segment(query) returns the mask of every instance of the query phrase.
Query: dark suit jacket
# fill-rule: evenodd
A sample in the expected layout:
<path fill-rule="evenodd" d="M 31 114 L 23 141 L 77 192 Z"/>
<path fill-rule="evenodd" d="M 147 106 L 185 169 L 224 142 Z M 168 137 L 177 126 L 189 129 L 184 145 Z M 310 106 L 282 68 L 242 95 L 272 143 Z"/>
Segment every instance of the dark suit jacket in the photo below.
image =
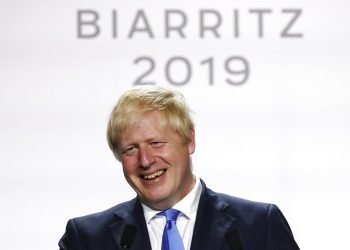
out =
<path fill-rule="evenodd" d="M 237 250 L 241 249 L 248 250 L 298 250 L 299 248 L 294 239 L 290 228 L 286 220 L 280 210 L 275 205 L 255 202 L 213 192 L 205 186 L 204 182 L 202 182 L 202 192 L 199 204 L 191 246 L 191 250 Z M 134 225 L 137 229 L 136 235 L 130 248 L 132 250 L 151 250 L 150 242 L 141 204 L 139 199 L 137 198 L 118 205 L 102 212 L 69 220 L 65 233 L 59 242 L 60 250 L 111 250 L 124 249 L 121 245 L 123 232 L 126 225 Z"/>

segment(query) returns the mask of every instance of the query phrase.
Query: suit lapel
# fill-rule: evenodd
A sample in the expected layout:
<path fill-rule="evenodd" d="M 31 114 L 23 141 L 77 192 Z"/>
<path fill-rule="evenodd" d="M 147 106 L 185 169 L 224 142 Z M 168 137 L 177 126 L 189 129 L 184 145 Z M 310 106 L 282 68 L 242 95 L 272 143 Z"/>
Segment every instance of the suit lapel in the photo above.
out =
<path fill-rule="evenodd" d="M 126 225 L 131 225 L 137 228 L 136 236 L 131 246 L 130 250 L 135 249 L 135 250 L 142 249 L 147 250 L 151 250 L 151 247 L 146 224 L 143 213 L 142 207 L 140 201 L 136 198 L 126 204 L 126 205 L 115 211 L 115 214 L 117 218 L 117 221 L 109 226 L 110 231 L 112 235 L 114 241 L 116 245 L 116 249 L 122 249 L 121 242 L 123 233 Z"/>
<path fill-rule="evenodd" d="M 217 199 L 215 193 L 208 189 L 202 181 L 202 192 L 198 209 L 191 245 L 191 250 L 224 250 L 229 249 L 225 238 L 227 233 L 237 231 L 236 218 L 227 213 L 226 210 L 230 209 L 227 203 Z M 112 224 L 109 227 L 111 233 L 117 249 L 122 249 L 121 244 L 122 237 L 125 226 L 129 224 L 137 228 L 135 239 L 131 246 L 130 250 L 151 250 L 151 246 L 148 233 L 147 226 L 145 221 L 141 204 L 139 200 L 136 198 L 119 207 L 119 209 L 115 211 L 116 221 Z"/>
<path fill-rule="evenodd" d="M 206 188 L 204 182 L 201 183 L 203 188 L 197 213 L 196 223 L 195 224 L 191 246 L 191 250 L 196 250 L 217 249 L 215 250 L 224 249 L 228 249 L 225 237 L 228 232 L 236 231 L 236 219 L 229 214 L 224 211 L 230 206 L 228 204 L 222 201 L 218 200 L 216 195 L 212 192 Z"/>

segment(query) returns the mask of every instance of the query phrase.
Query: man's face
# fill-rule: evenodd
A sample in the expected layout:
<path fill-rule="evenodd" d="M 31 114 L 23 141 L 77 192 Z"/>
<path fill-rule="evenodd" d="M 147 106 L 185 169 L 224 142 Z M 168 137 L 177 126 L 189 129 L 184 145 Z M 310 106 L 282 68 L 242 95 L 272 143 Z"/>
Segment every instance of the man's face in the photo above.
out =
<path fill-rule="evenodd" d="M 136 123 L 130 128 L 122 132 L 120 141 L 121 155 L 121 160 L 125 177 L 128 182 L 136 192 L 142 201 L 152 208 L 162 210 L 171 207 L 189 193 L 193 187 L 194 181 L 190 164 L 190 155 L 194 152 L 195 144 L 194 131 L 191 131 L 190 140 L 188 144 L 184 143 L 182 138 L 172 129 L 160 126 L 161 117 L 159 112 L 153 111 L 141 115 Z"/>

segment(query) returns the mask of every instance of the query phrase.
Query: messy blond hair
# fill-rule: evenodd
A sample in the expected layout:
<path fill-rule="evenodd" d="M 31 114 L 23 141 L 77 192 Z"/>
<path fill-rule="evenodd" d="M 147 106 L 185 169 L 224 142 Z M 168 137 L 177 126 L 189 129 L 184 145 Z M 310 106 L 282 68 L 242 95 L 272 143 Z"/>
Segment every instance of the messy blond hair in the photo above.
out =
<path fill-rule="evenodd" d="M 153 111 L 157 111 L 160 113 L 161 117 L 160 125 L 174 130 L 182 138 L 184 143 L 189 143 L 191 131 L 194 127 L 194 124 L 190 115 L 190 112 L 183 95 L 179 92 L 153 85 L 146 85 L 131 89 L 123 93 L 119 100 L 113 109 L 109 120 L 107 132 L 107 138 L 109 146 L 118 160 L 120 160 L 121 152 L 120 153 L 119 143 L 122 132 L 134 125 L 142 114 Z"/>

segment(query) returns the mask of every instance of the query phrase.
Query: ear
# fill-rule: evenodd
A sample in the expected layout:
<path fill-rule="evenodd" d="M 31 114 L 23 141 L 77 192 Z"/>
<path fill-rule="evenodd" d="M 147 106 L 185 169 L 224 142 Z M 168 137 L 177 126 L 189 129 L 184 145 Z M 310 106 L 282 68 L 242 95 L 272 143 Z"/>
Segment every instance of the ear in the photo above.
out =
<path fill-rule="evenodd" d="M 195 151 L 195 130 L 193 129 L 191 129 L 188 143 L 188 151 L 190 155 L 194 153 Z"/>

